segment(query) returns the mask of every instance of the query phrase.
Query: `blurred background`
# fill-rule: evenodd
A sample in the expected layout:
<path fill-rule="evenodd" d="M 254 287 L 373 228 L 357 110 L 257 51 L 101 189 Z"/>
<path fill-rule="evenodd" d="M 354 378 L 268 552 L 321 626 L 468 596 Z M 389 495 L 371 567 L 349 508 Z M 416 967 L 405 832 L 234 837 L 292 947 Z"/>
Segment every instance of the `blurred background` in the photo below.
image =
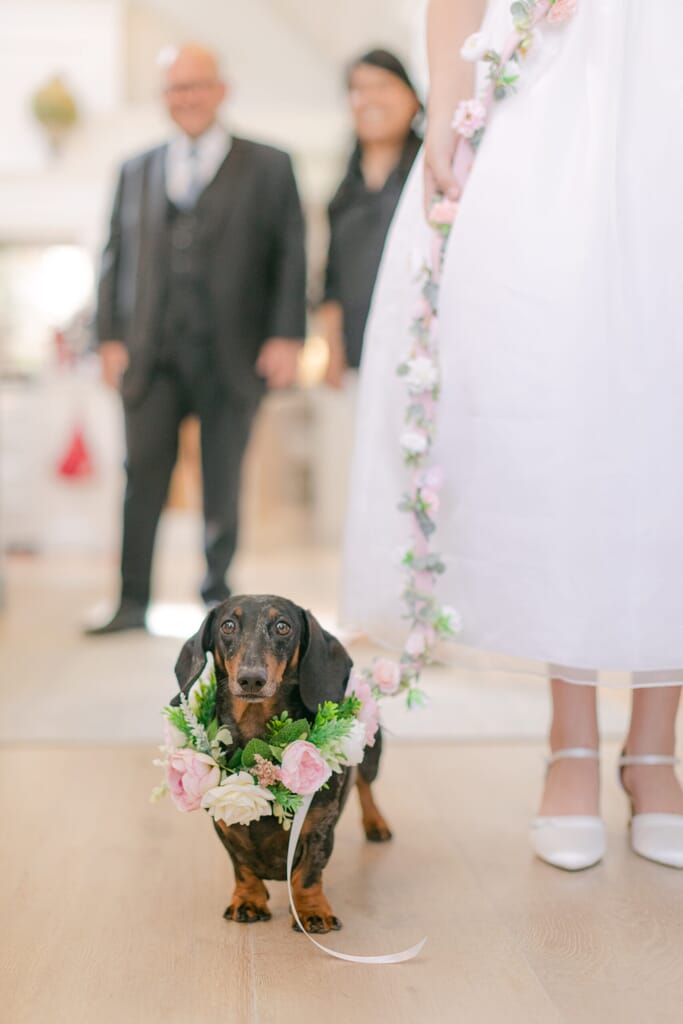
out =
<path fill-rule="evenodd" d="M 119 165 L 124 158 L 167 139 L 172 132 L 159 96 L 159 52 L 191 39 L 219 51 L 233 91 L 223 117 L 231 131 L 287 149 L 293 158 L 307 223 L 311 311 L 298 388 L 268 396 L 260 410 L 244 464 L 240 547 L 230 576 L 234 591 L 282 593 L 313 609 L 326 626 L 336 630 L 340 553 L 346 499 L 344 466 L 350 439 L 338 436 L 340 393 L 323 385 L 329 356 L 312 308 L 321 293 L 327 246 L 327 206 L 344 172 L 354 143 L 344 75 L 351 59 L 378 45 L 402 56 L 419 91 L 425 89 L 424 0 L 247 0 L 0 0 L 0 78 L 6 143 L 0 149 L 0 552 L 2 680 L 5 705 L 0 740 L 101 739 L 155 740 L 161 707 L 173 690 L 172 667 L 181 641 L 193 632 L 204 614 L 196 592 L 202 573 L 198 423 L 187 420 L 156 548 L 150 632 L 88 640 L 82 626 L 112 611 L 117 594 L 123 471 L 123 419 L 118 396 L 102 383 L 92 332 L 95 281 Z M 431 709 L 406 718 L 402 708 L 387 707 L 386 720 L 397 735 L 543 737 L 548 713 L 545 690 L 532 676 L 511 680 L 493 673 L 484 681 L 476 663 L 471 670 L 433 669 L 426 686 L 434 698 Z M 622 728 L 625 702 L 611 691 L 603 723 L 608 732 Z M 351 652 L 363 664 L 373 651 L 357 642 Z"/>
<path fill-rule="evenodd" d="M 56 551 L 106 553 L 118 543 L 122 454 L 118 403 L 99 383 L 97 361 L 88 351 L 97 260 L 104 240 L 117 169 L 123 159 L 166 139 L 171 131 L 159 98 L 158 52 L 192 38 L 219 50 L 233 91 L 224 118 L 232 131 L 286 148 L 293 156 L 309 232 L 310 295 L 319 295 L 326 250 L 326 208 L 348 159 L 353 137 L 345 98 L 344 73 L 350 59 L 377 43 L 394 48 L 413 65 L 420 64 L 415 30 L 421 3 L 384 0 L 339 4 L 294 0 L 202 0 L 198 6 L 175 0 L 1 0 L 0 5 L 0 79 L 7 143 L 0 151 L 0 401 L 2 420 L 2 464 L 0 526 L 4 551 L 43 554 Z M 316 394 L 328 355 L 313 323 L 301 369 L 302 390 L 266 402 L 250 454 L 245 499 L 251 513 L 243 520 L 259 537 L 276 523 L 330 545 L 338 542 L 343 495 L 330 492 L 335 476 L 317 451 L 310 419 L 324 414 L 325 395 Z M 197 500 L 195 429 L 189 423 L 169 504 L 176 510 L 193 509 Z"/>

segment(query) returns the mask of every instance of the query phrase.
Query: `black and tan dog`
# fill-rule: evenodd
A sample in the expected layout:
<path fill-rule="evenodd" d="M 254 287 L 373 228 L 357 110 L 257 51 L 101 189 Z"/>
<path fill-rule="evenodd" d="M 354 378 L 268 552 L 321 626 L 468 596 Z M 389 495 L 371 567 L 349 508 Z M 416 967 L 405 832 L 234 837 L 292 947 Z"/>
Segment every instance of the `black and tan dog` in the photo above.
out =
<path fill-rule="evenodd" d="M 270 596 L 231 597 L 210 612 L 197 633 L 182 647 L 175 669 L 181 691 L 187 693 L 205 667 L 208 651 L 213 654 L 217 679 L 217 715 L 219 723 L 229 728 L 235 747 L 244 747 L 251 738 L 264 736 L 266 722 L 286 710 L 292 719 L 312 718 L 321 702 L 343 700 L 353 662 L 339 641 L 322 628 L 312 615 L 287 599 Z M 332 853 L 335 827 L 355 775 L 362 811 L 363 826 L 368 840 L 380 842 L 391 838 L 391 832 L 373 800 L 371 785 L 377 774 L 381 750 L 381 735 L 378 731 L 374 747 L 370 747 L 356 773 L 351 768 L 332 775 L 327 788 L 316 794 L 304 825 L 295 858 L 292 879 L 293 899 L 306 931 L 321 933 L 342 927 L 323 893 L 322 873 Z M 266 817 L 245 826 L 214 822 L 215 828 L 233 863 L 236 883 L 232 899 L 224 914 L 226 919 L 246 923 L 270 919 L 267 890 L 262 879 L 285 880 L 288 834 L 274 817 Z"/>

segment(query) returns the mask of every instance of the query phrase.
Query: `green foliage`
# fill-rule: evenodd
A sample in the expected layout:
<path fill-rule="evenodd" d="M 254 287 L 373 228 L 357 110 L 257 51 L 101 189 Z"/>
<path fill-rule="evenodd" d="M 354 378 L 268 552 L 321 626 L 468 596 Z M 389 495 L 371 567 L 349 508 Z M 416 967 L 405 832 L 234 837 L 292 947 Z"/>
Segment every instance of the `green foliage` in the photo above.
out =
<path fill-rule="evenodd" d="M 253 738 L 247 744 L 242 754 L 242 765 L 246 768 L 252 768 L 256 762 L 255 757 L 257 754 L 267 760 L 271 759 L 272 753 L 271 748 L 269 744 L 263 740 L 258 738 Z"/>
<path fill-rule="evenodd" d="M 418 688 L 410 687 L 407 692 L 406 700 L 407 706 L 410 709 L 416 706 L 424 706 L 426 702 L 426 696 L 424 692 Z"/>
<path fill-rule="evenodd" d="M 227 770 L 230 772 L 235 772 L 239 771 L 242 763 L 243 749 L 241 748 L 237 748 L 232 755 L 227 764 Z"/>
<path fill-rule="evenodd" d="M 339 705 L 328 701 L 319 707 L 309 738 L 310 742 L 320 748 L 333 744 L 343 739 L 348 735 L 353 719 L 353 711 L 347 712 L 346 707 L 360 706 L 360 702 L 355 698 L 348 698 Z"/>
<path fill-rule="evenodd" d="M 311 727 L 309 722 L 305 719 L 292 720 L 285 710 L 280 717 L 272 720 L 267 726 L 267 742 L 273 747 L 283 747 L 297 740 L 307 738 Z"/>
<path fill-rule="evenodd" d="M 288 817 L 294 815 L 301 804 L 303 797 L 299 794 L 295 794 L 278 782 L 275 786 L 270 787 L 270 791 L 273 793 L 275 802 L 279 804 L 283 809 Z"/>
<path fill-rule="evenodd" d="M 212 672 L 207 680 L 201 680 L 196 683 L 192 691 L 191 704 L 197 719 L 204 728 L 208 729 L 216 714 L 217 686 L 216 674 Z"/>
<path fill-rule="evenodd" d="M 163 713 L 170 723 L 172 725 L 186 736 L 187 740 L 191 742 L 193 738 L 192 730 L 186 720 L 182 707 L 176 707 L 168 706 L 163 709 Z"/>

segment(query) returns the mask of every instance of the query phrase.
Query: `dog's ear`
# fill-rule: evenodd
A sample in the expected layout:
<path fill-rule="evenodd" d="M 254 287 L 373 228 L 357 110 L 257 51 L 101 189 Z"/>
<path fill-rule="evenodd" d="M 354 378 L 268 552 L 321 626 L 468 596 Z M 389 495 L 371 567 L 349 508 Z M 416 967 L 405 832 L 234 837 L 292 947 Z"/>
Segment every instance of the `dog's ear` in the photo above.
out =
<path fill-rule="evenodd" d="M 353 663 L 342 644 L 332 635 L 323 629 L 313 615 L 308 611 L 302 610 L 304 625 L 302 640 L 302 651 L 299 664 L 299 688 L 304 705 L 312 712 L 316 712 L 319 705 L 328 700 L 338 702 L 344 698 L 346 686 Z"/>
<path fill-rule="evenodd" d="M 197 632 L 184 643 L 175 665 L 175 673 L 180 691 L 186 694 L 201 674 L 206 664 L 208 651 L 212 650 L 213 642 L 213 630 L 215 614 L 215 609 L 208 614 Z M 180 705 L 180 696 L 178 693 L 170 703 L 175 706 Z"/>

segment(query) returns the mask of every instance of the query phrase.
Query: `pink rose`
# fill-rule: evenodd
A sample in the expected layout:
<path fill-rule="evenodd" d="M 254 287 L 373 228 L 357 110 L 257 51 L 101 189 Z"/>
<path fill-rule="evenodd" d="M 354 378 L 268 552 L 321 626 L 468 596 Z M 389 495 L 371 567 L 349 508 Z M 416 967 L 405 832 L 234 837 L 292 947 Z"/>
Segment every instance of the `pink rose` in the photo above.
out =
<path fill-rule="evenodd" d="M 416 481 L 417 486 L 421 488 L 426 487 L 433 491 L 437 491 L 442 487 L 444 480 L 444 473 L 442 467 L 435 465 L 422 470 L 417 476 Z"/>
<path fill-rule="evenodd" d="M 426 626 L 417 626 L 409 635 L 405 643 L 405 652 L 414 658 L 418 658 L 425 653 L 428 646 L 434 643 L 435 637 L 435 633 L 432 627 Z"/>
<path fill-rule="evenodd" d="M 284 752 L 281 766 L 278 773 L 280 781 L 294 793 L 305 795 L 317 792 L 331 775 L 331 769 L 315 746 L 310 742 L 303 740 L 297 740 L 287 747 Z"/>
<path fill-rule="evenodd" d="M 469 139 L 479 130 L 484 127 L 486 119 L 486 109 L 481 101 L 477 99 L 461 101 L 456 110 L 453 122 L 453 128 L 463 137 Z"/>
<path fill-rule="evenodd" d="M 445 199 L 434 204 L 429 211 L 429 220 L 431 224 L 436 226 L 453 224 L 458 210 L 458 203 Z"/>
<path fill-rule="evenodd" d="M 432 310 L 430 304 L 424 297 L 420 297 L 414 308 L 413 315 L 413 320 L 428 320 L 432 314 Z"/>
<path fill-rule="evenodd" d="M 550 9 L 547 15 L 548 22 L 553 23 L 560 23 L 568 20 L 575 14 L 577 6 L 577 0 L 555 0 Z"/>
<path fill-rule="evenodd" d="M 166 779 L 170 794 L 177 808 L 182 811 L 193 811 L 200 807 L 203 794 L 220 783 L 220 770 L 211 757 L 188 748 L 183 748 L 172 753 L 166 767 Z"/>
<path fill-rule="evenodd" d="M 365 678 L 352 672 L 347 688 L 346 696 L 354 695 L 363 703 L 358 714 L 358 719 L 365 725 L 366 733 L 366 746 L 374 746 L 375 738 L 379 725 L 379 707 L 373 696 L 371 688 Z"/>
<path fill-rule="evenodd" d="M 401 679 L 401 674 L 400 667 L 396 662 L 389 659 L 381 658 L 375 661 L 373 667 L 373 678 L 380 691 L 386 695 L 390 695 L 394 693 L 398 690 Z"/>
<path fill-rule="evenodd" d="M 420 490 L 420 498 L 425 507 L 426 513 L 430 516 L 434 516 L 438 513 L 440 506 L 440 501 L 439 496 L 436 491 L 426 486 Z"/>

